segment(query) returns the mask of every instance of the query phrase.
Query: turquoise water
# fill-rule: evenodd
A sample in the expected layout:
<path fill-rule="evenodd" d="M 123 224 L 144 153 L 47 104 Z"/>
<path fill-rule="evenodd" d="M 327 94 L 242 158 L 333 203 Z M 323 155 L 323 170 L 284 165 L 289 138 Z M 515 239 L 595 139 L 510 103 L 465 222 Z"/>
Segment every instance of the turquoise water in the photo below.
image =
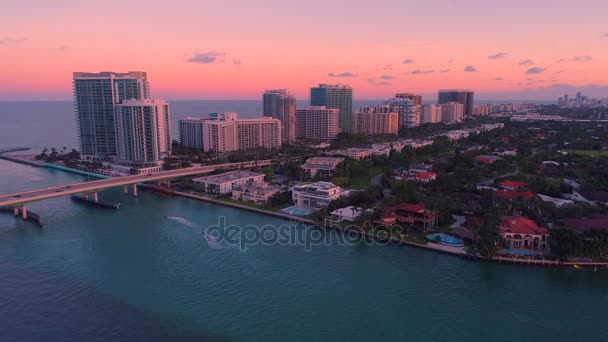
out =
<path fill-rule="evenodd" d="M 503 254 L 512 254 L 533 256 L 537 254 L 536 252 L 527 250 L 519 249 L 505 249 L 504 251 L 503 249 Z"/>
<path fill-rule="evenodd" d="M 179 198 L 167 198 L 143 192 L 139 198 L 125 197 L 119 189 L 100 193 L 101 199 L 122 201 L 121 210 L 101 210 L 72 203 L 68 196 L 31 204 L 30 210 L 43 215 L 46 226 L 42 229 L 7 214 L 0 215 L 0 333 L 3 341 L 286 341 L 334 340 L 342 341 L 397 340 L 420 341 L 512 341 L 514 337 L 537 341 L 608 340 L 608 327 L 604 321 L 605 308 L 608 303 L 608 271 L 552 269 L 483 263 L 404 246 L 329 245 L 315 246 L 308 252 L 301 246 L 269 245 L 250 246 L 245 252 L 237 248 L 213 248 L 200 232 L 224 215 L 228 224 L 267 224 L 284 225 L 286 221 L 225 207 Z M 0 193 L 79 181 L 83 176 L 0 161 Z"/>
<path fill-rule="evenodd" d="M 294 206 L 292 206 L 281 210 L 289 214 L 293 215 L 302 216 L 306 216 L 312 213 L 315 210 L 308 208 L 301 208 Z"/>
<path fill-rule="evenodd" d="M 464 243 L 461 239 L 441 233 L 434 233 L 436 234 L 431 234 L 426 236 L 426 239 L 430 241 L 435 241 L 436 237 L 440 237 L 441 243 L 446 245 L 453 246 L 462 246 L 465 244 Z"/>

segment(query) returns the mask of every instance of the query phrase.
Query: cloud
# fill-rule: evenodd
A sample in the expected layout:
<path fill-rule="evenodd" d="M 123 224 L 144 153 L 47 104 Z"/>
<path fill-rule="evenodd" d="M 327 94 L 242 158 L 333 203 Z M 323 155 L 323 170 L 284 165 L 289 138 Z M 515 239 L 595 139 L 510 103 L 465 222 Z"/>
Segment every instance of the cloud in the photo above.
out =
<path fill-rule="evenodd" d="M 493 55 L 488 56 L 488 60 L 489 59 L 495 60 L 505 58 L 509 56 L 509 54 L 504 52 L 499 52 Z"/>
<path fill-rule="evenodd" d="M 330 72 L 329 74 L 328 72 L 328 77 L 345 78 L 352 77 L 356 77 L 359 75 L 354 73 L 349 72 L 345 72 L 339 73 Z"/>
<path fill-rule="evenodd" d="M 19 44 L 25 42 L 29 41 L 28 40 L 27 38 L 19 37 L 3 37 L 1 38 L 0 39 L 0 45 L 7 46 L 5 45 Z"/>
<path fill-rule="evenodd" d="M 242 61 L 239 59 L 237 59 L 233 58 L 232 60 L 233 64 L 238 65 L 242 64 Z"/>
<path fill-rule="evenodd" d="M 415 61 L 413 59 L 409 58 L 406 59 L 401 62 L 404 64 L 411 64 Z"/>
<path fill-rule="evenodd" d="M 476 72 L 477 70 L 474 66 L 468 65 L 469 66 L 465 66 L 464 71 L 467 72 Z"/>
<path fill-rule="evenodd" d="M 533 60 L 529 59 L 524 59 L 526 60 L 523 60 L 519 62 L 518 61 L 518 65 L 523 66 L 530 66 L 534 64 Z"/>
<path fill-rule="evenodd" d="M 219 61 L 223 61 L 220 58 L 226 56 L 226 53 L 222 52 L 207 52 L 205 53 L 197 53 L 188 59 L 188 62 L 195 63 L 209 64 L 214 63 L 220 59 Z"/>
<path fill-rule="evenodd" d="M 608 38 L 608 33 L 604 34 L 602 34 L 601 37 L 604 38 Z"/>
<path fill-rule="evenodd" d="M 451 72 L 450 71 L 450 69 L 442 69 L 438 72 L 443 73 Z"/>
<path fill-rule="evenodd" d="M 390 82 L 382 81 L 377 81 L 373 78 L 367 78 L 366 81 L 371 84 L 374 85 L 384 86 L 391 85 L 391 83 Z"/>
<path fill-rule="evenodd" d="M 558 61 L 558 63 L 563 62 L 587 62 L 592 60 L 592 57 L 588 55 L 584 55 L 586 56 L 575 56 L 571 58 L 563 58 Z"/>
<path fill-rule="evenodd" d="M 407 73 L 413 75 L 425 74 L 429 74 L 434 72 L 434 70 L 425 70 L 417 69 Z"/>
<path fill-rule="evenodd" d="M 387 75 L 385 74 L 378 77 L 381 79 L 386 80 L 390 80 L 395 78 L 395 77 L 391 75 Z"/>
<path fill-rule="evenodd" d="M 546 69 L 547 68 L 533 67 L 527 70 L 525 74 L 539 74 L 543 73 Z"/>
<path fill-rule="evenodd" d="M 450 63 L 450 65 L 453 61 L 453 59 L 450 59 L 450 61 L 449 59 L 447 63 Z"/>
<path fill-rule="evenodd" d="M 505 79 L 501 77 L 497 77 L 493 80 L 500 81 L 504 80 Z"/>

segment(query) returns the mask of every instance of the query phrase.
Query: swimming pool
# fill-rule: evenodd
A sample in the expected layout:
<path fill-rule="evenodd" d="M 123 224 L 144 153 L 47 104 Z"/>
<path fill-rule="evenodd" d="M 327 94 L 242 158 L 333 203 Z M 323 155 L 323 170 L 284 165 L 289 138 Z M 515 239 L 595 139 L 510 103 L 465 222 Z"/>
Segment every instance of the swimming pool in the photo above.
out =
<path fill-rule="evenodd" d="M 435 242 L 438 236 L 440 239 L 440 244 L 450 246 L 459 247 L 464 246 L 464 242 L 460 239 L 446 234 L 440 233 L 434 233 L 436 234 L 431 234 L 426 236 L 426 239 L 432 242 Z"/>
<path fill-rule="evenodd" d="M 291 215 L 302 216 L 306 216 L 310 214 L 316 210 L 313 208 L 307 208 L 292 206 L 281 210 L 284 212 Z"/>
<path fill-rule="evenodd" d="M 527 250 L 519 249 L 504 249 L 502 253 L 503 254 L 526 255 L 524 256 L 533 256 L 539 253 L 536 252 Z"/>

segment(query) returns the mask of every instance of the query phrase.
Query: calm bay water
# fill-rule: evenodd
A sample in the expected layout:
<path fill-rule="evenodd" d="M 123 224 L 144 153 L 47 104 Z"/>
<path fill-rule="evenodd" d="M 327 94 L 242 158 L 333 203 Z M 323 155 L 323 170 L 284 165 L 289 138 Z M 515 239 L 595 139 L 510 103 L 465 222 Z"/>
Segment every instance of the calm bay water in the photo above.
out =
<path fill-rule="evenodd" d="M 138 198 L 126 197 L 117 189 L 99 193 L 102 200 L 123 202 L 120 211 L 110 211 L 85 207 L 63 197 L 34 203 L 29 208 L 43 217 L 45 225 L 42 229 L 0 212 L 0 341 L 245 341 L 256 340 L 287 341 L 333 340 L 342 341 L 391 340 L 426 341 L 608 341 L 608 328 L 603 318 L 608 302 L 608 271 L 539 268 L 481 263 L 408 247 L 388 246 L 317 246 L 307 253 L 302 246 L 252 246 L 246 252 L 233 248 L 212 248 L 200 233 L 223 215 L 229 225 L 284 225 L 290 222 L 238 210 L 180 198 L 166 198 L 142 192 Z M 0 160 L 0 193 L 44 187 L 87 180 L 80 176 L 47 169 L 29 167 Z M 47 134 L 33 133 L 28 120 L 18 123 L 0 113 L 0 146 L 39 144 L 59 145 L 68 133 L 67 119 L 56 124 L 44 115 L 22 114 L 46 123 Z M 180 217 L 193 224 L 184 224 L 164 216 Z"/>

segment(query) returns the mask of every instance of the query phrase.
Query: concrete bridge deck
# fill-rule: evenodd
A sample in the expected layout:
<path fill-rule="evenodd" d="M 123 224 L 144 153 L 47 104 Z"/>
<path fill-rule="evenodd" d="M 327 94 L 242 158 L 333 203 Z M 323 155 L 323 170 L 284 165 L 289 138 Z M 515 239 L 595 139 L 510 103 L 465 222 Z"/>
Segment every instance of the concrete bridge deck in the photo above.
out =
<path fill-rule="evenodd" d="M 125 176 L 71 184 L 47 188 L 0 195 L 0 207 L 10 206 L 15 207 L 23 207 L 28 203 L 56 197 L 82 193 L 93 193 L 108 188 L 131 185 L 144 182 L 157 181 L 212 172 L 218 169 L 226 169 L 242 167 L 246 167 L 267 166 L 272 164 L 273 160 L 263 160 L 259 161 L 201 166 L 159 172 L 151 174 Z M 134 186 L 134 191 L 136 195 L 136 189 Z"/>

